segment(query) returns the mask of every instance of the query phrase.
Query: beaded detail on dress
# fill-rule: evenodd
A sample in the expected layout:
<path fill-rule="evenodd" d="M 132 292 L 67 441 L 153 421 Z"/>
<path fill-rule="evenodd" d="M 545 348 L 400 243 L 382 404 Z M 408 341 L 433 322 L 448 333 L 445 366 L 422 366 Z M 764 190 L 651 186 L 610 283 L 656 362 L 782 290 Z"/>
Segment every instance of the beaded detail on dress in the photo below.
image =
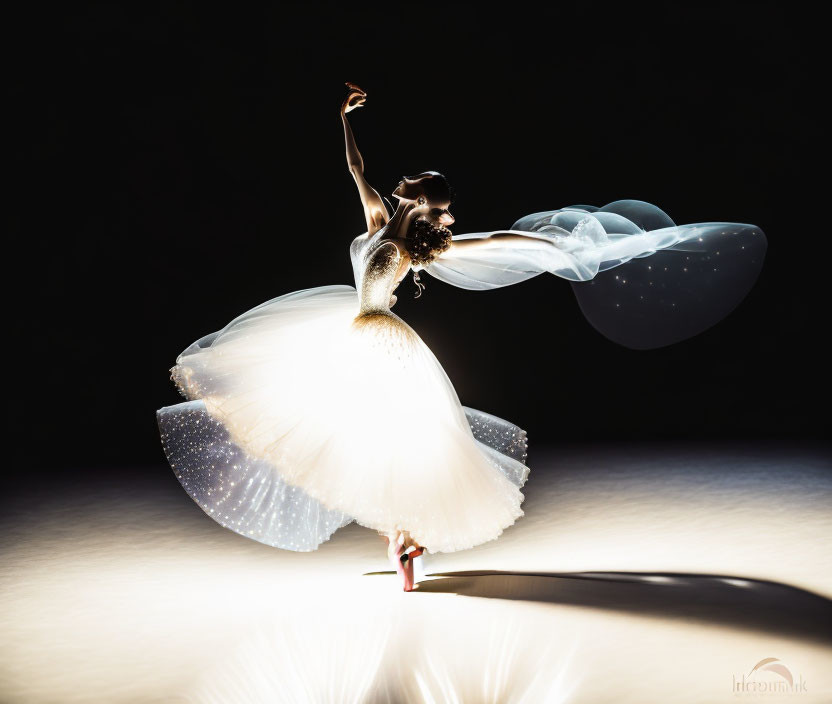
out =
<path fill-rule="evenodd" d="M 389 313 L 391 297 L 396 286 L 396 276 L 401 260 L 401 255 L 396 244 L 388 240 L 370 246 L 364 258 L 364 265 L 359 289 L 360 301 L 360 311 L 362 315 L 374 313 Z"/>

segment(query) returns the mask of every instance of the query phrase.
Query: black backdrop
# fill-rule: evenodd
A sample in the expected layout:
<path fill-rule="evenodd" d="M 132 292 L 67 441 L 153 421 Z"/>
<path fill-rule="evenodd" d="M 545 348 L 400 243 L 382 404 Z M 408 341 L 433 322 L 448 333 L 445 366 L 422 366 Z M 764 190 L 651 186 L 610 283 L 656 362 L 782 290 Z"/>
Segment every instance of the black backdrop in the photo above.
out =
<path fill-rule="evenodd" d="M 211 12 L 192 2 L 142 9 L 103 3 L 23 22 L 9 83 L 15 156 L 7 278 L 20 277 L 8 300 L 16 457 L 9 467 L 79 468 L 163 462 L 152 412 L 179 400 L 166 371 L 187 344 L 262 301 L 296 289 L 352 281 L 347 246 L 364 225 L 359 200 L 345 165 L 338 109 L 350 79 L 369 91 L 368 106 L 350 115 L 371 183 L 388 195 L 401 175 L 434 168 L 446 174 L 456 191 L 456 232 L 503 228 L 530 211 L 634 197 L 656 203 L 680 223 L 718 220 L 757 223 L 770 239 L 767 262 L 757 286 L 733 315 L 701 336 L 670 348 L 633 352 L 605 340 L 584 321 L 567 282 L 546 275 L 512 288 L 482 293 L 457 290 L 426 277 L 427 291 L 417 302 L 409 280 L 400 288 L 397 309 L 437 354 L 466 404 L 506 417 L 529 429 L 532 443 L 653 439 L 816 438 L 824 432 L 826 413 L 812 401 L 825 392 L 823 241 L 830 235 L 813 227 L 806 171 L 816 157 L 819 119 L 813 109 L 820 85 L 808 32 L 818 20 L 777 4 L 666 6 L 662 9 L 609 8 L 597 4 L 532 10 L 410 3 L 369 11 L 347 3 Z"/>

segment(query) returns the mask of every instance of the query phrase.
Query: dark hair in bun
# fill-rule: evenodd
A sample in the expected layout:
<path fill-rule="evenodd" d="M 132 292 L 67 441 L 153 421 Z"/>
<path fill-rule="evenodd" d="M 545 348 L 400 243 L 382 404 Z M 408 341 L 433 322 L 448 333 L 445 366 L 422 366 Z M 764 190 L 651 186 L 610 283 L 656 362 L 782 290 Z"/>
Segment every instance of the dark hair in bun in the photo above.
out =
<path fill-rule="evenodd" d="M 452 235 L 450 229 L 435 226 L 426 220 L 416 220 L 408 232 L 406 240 L 406 248 L 413 264 L 418 265 L 426 265 L 430 263 L 440 254 L 450 247 Z"/>

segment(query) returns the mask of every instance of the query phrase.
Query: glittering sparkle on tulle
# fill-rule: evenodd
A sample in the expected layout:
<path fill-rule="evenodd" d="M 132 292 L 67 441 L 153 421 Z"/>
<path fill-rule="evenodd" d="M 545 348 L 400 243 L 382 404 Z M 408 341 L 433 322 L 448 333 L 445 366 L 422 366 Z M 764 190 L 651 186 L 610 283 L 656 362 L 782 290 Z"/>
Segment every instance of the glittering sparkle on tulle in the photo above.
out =
<path fill-rule="evenodd" d="M 528 443 L 526 431 L 500 418 L 475 409 L 463 407 L 467 419 L 474 437 L 483 447 L 484 452 L 498 469 L 516 486 L 523 487 L 528 477 L 529 469 L 526 465 Z"/>
<path fill-rule="evenodd" d="M 335 531 L 351 522 L 351 518 L 340 512 L 328 510 L 300 489 L 286 484 L 269 463 L 249 457 L 231 441 L 223 425 L 208 414 L 202 401 L 192 401 L 158 410 L 157 415 L 163 446 L 175 475 L 187 492 L 206 513 L 221 525 L 247 537 L 272 546 L 297 551 L 311 551 L 330 538 Z"/>
<path fill-rule="evenodd" d="M 272 546 L 297 551 L 311 551 L 330 538 L 337 529 L 350 523 L 352 519 L 342 512 L 329 510 L 301 489 L 288 485 L 268 462 L 251 457 L 233 443 L 223 425 L 208 414 L 202 401 L 192 401 L 161 409 L 157 413 L 163 446 L 175 475 L 187 492 L 206 513 L 221 525 L 244 536 Z M 525 431 L 502 419 L 475 409 L 463 407 L 477 445 L 493 467 L 497 469 L 517 487 L 523 487 L 528 477 L 529 469 L 525 465 L 527 443 Z M 419 495 L 414 492 L 413 501 L 420 509 Z M 384 512 L 380 507 L 376 520 L 383 520 Z M 403 531 L 409 528 L 403 524 L 397 527 Z"/>

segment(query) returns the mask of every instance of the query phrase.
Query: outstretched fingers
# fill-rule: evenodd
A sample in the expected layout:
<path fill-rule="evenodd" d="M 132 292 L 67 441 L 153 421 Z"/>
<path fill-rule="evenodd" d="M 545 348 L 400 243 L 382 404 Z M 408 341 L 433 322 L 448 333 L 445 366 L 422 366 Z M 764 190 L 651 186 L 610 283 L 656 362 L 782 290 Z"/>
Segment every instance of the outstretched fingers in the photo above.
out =
<path fill-rule="evenodd" d="M 359 107 L 363 106 L 366 100 L 367 93 L 356 84 L 348 82 L 346 84 L 350 91 L 347 96 L 342 105 L 342 109 L 345 114 Z"/>

